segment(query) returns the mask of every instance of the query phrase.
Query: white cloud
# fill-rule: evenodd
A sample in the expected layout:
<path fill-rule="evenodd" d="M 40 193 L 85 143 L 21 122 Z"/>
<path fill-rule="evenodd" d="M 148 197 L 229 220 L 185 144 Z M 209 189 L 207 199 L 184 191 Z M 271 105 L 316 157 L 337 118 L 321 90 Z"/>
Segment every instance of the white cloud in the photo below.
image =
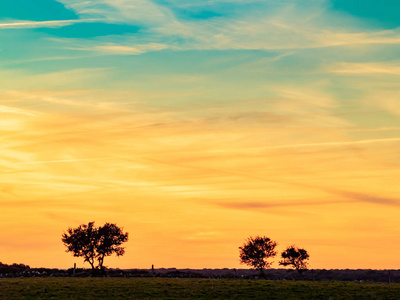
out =
<path fill-rule="evenodd" d="M 138 48 L 136 44 L 148 44 L 167 45 L 153 50 L 162 50 L 166 48 L 172 48 L 176 50 L 211 49 L 223 50 L 238 49 L 261 49 L 268 50 L 291 49 L 302 49 L 337 46 L 347 46 L 369 44 L 400 44 L 400 34 L 396 30 L 374 31 L 348 27 L 338 27 L 337 24 L 340 20 L 340 16 L 332 17 L 326 7 L 326 1 L 317 0 L 305 3 L 297 1 L 285 1 L 270 9 L 269 5 L 271 1 L 251 1 L 259 4 L 258 10 L 251 6 L 242 5 L 243 12 L 232 15 L 223 15 L 217 18 L 203 20 L 191 19 L 178 19 L 172 11 L 175 6 L 183 7 L 197 5 L 206 7 L 211 6 L 210 2 L 195 3 L 184 3 L 180 1 L 170 1 L 168 5 L 160 5 L 148 0 L 111 0 L 82 2 L 74 0 L 63 0 L 62 2 L 82 16 L 87 17 L 101 17 L 111 22 L 132 24 L 142 26 L 142 31 L 135 35 L 135 41 L 131 42 L 132 36 L 117 39 L 101 40 L 96 47 L 110 54 L 120 53 L 129 54 L 138 54 L 148 51 Z M 219 4 L 232 5 L 248 1 L 219 1 Z M 111 47 L 103 45 L 106 43 L 116 44 Z"/>
<path fill-rule="evenodd" d="M 75 50 L 81 50 L 98 52 L 102 54 L 117 55 L 136 55 L 148 52 L 154 51 L 158 51 L 163 50 L 169 48 L 168 45 L 162 44 L 153 43 L 147 44 L 136 44 L 127 46 L 113 43 L 109 43 L 101 45 L 94 45 L 91 47 L 69 48 Z"/>
<path fill-rule="evenodd" d="M 61 2 L 67 7 L 74 10 L 78 14 L 84 17 L 102 17 L 110 21 L 118 23 L 124 23 L 145 24 L 149 26 L 165 25 L 167 23 L 174 21 L 174 17 L 167 7 L 156 4 L 148 0 L 101 0 L 103 1 L 96 0 L 83 2 L 75 0 L 62 0 Z"/>
<path fill-rule="evenodd" d="M 100 19 L 85 19 L 83 20 L 66 20 L 44 21 L 24 21 L 18 20 L 5 23 L 0 23 L 0 29 L 12 29 L 33 28 L 40 28 L 44 27 L 49 28 L 61 27 L 71 25 L 77 23 L 82 23 L 98 21 Z"/>

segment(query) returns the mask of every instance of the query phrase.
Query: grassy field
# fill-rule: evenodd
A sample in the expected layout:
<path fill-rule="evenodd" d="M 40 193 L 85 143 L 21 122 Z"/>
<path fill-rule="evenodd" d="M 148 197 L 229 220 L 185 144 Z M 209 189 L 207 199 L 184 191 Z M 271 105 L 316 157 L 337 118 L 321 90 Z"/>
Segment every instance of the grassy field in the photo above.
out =
<path fill-rule="evenodd" d="M 400 299 L 400 284 L 357 283 L 349 282 L 306 282 L 254 280 L 203 279 L 141 278 L 53 278 L 8 278 L 0 279 L 0 299 L 333 299 Z"/>

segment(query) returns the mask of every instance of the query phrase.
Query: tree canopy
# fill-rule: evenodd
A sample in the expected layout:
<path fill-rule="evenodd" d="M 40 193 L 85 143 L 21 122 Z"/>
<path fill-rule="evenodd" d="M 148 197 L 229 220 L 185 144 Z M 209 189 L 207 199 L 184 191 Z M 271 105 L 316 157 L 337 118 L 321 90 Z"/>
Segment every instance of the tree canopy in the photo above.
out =
<path fill-rule="evenodd" d="M 257 236 L 248 238 L 245 244 L 241 247 L 239 247 L 240 253 L 240 259 L 241 263 L 246 264 L 260 271 L 261 276 L 263 276 L 263 268 L 269 268 L 272 263 L 267 261 L 267 259 L 276 256 L 277 252 L 275 250 L 277 243 L 269 238 L 264 236 L 264 237 Z"/>
<path fill-rule="evenodd" d="M 305 249 L 299 248 L 294 246 L 290 246 L 286 248 L 286 250 L 281 253 L 282 260 L 278 263 L 281 265 L 286 266 L 291 266 L 297 270 L 301 276 L 303 272 L 307 270 L 309 255 Z"/>
<path fill-rule="evenodd" d="M 128 241 L 128 233 L 124 233 L 121 228 L 115 224 L 107 223 L 99 227 L 95 227 L 93 222 L 89 222 L 86 226 L 86 224 L 79 225 L 77 228 L 68 228 L 67 232 L 62 235 L 62 241 L 67 248 L 66 252 L 72 252 L 73 256 L 78 257 L 83 257 L 85 262 L 90 264 L 93 271 L 96 269 L 104 270 L 104 258 L 115 253 L 117 256 L 121 256 L 125 253 L 125 249 L 121 245 L 123 243 Z M 97 267 L 95 264 L 97 260 Z"/>

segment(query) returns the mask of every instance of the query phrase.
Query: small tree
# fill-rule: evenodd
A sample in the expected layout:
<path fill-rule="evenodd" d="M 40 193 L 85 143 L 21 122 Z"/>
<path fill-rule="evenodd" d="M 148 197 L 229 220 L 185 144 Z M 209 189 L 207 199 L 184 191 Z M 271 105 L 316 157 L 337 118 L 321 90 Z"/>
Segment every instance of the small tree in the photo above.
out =
<path fill-rule="evenodd" d="M 104 271 L 104 265 L 103 265 L 105 256 L 111 256 L 114 252 L 117 256 L 121 256 L 125 253 L 125 249 L 120 245 L 128 240 L 128 233 L 124 233 L 116 224 L 107 223 L 104 225 L 99 227 L 95 227 L 93 222 L 89 222 L 87 225 L 83 224 L 75 228 L 68 228 L 67 232 L 62 235 L 62 241 L 67 248 L 66 252 L 72 252 L 74 257 L 83 257 L 85 262 L 88 262 L 91 266 L 93 273 L 94 273 L 96 269 L 100 269 L 102 274 Z M 96 260 L 97 262 L 97 266 L 95 266 Z"/>
<path fill-rule="evenodd" d="M 302 276 L 302 273 L 308 269 L 308 264 L 307 260 L 309 259 L 309 255 L 305 249 L 302 249 L 294 246 L 290 246 L 286 248 L 286 250 L 281 253 L 281 256 L 283 260 L 279 262 L 280 265 L 287 266 L 291 266 L 297 270 L 300 276 Z"/>
<path fill-rule="evenodd" d="M 277 243 L 269 238 L 264 236 L 264 237 L 257 236 L 248 238 L 245 244 L 241 247 L 239 247 L 240 251 L 240 259 L 241 263 L 249 265 L 255 269 L 260 271 L 261 277 L 264 277 L 264 268 L 269 268 L 272 263 L 267 261 L 268 258 L 276 256 L 277 252 L 275 250 Z"/>

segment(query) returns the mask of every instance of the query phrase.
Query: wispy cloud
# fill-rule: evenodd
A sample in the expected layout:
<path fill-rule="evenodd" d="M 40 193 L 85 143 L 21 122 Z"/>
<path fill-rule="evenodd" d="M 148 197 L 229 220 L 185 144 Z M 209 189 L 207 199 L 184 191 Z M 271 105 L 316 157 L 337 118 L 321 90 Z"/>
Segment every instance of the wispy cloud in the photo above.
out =
<path fill-rule="evenodd" d="M 20 114 L 30 116 L 36 116 L 36 114 L 27 110 L 22 109 L 18 108 L 11 107 L 5 106 L 0 106 L 0 113 Z"/>
<path fill-rule="evenodd" d="M 132 43 L 129 36 L 125 38 L 119 46 L 115 45 L 113 51 L 105 51 L 111 54 L 125 53 L 134 55 L 146 51 L 138 50 L 136 45 L 145 44 L 166 45 L 162 47 L 151 48 L 154 50 L 162 50 L 168 48 L 176 50 L 212 49 L 219 50 L 240 49 L 271 50 L 307 49 L 330 47 L 351 47 L 355 45 L 380 44 L 400 44 L 400 34 L 395 30 L 376 31 L 354 27 L 349 29 L 336 26 L 339 17 L 331 17 L 324 1 L 312 1 L 305 7 L 300 6 L 296 1 L 287 1 L 271 10 L 271 3 L 254 2 L 258 8 L 232 15 L 226 14 L 211 20 L 180 19 L 173 13 L 174 5 L 187 7 L 187 5 L 173 1 L 166 5 L 157 4 L 148 0 L 141 0 L 134 3 L 126 0 L 112 1 L 88 1 L 84 3 L 76 3 L 70 0 L 64 0 L 63 3 L 75 10 L 79 14 L 88 18 L 99 15 L 110 22 L 133 24 L 141 24 L 145 28 L 142 34 L 134 35 L 139 39 Z M 245 8 L 240 1 L 228 1 L 223 4 L 241 5 L 241 9 Z M 109 39 L 105 43 L 116 44 L 117 40 Z M 105 41 L 101 41 L 96 47 L 103 48 Z M 208 4 L 202 3 L 206 9 Z M 88 47 L 78 48 L 84 50 Z M 265 10 L 265 14 L 259 13 Z"/>
<path fill-rule="evenodd" d="M 81 158 L 83 159 L 71 159 L 57 160 L 39 161 L 22 162 L 16 163 L 20 165 L 29 164 L 41 164 L 60 163 L 64 163 L 77 162 L 92 161 L 103 160 L 106 158 L 89 158 L 85 159 Z"/>
<path fill-rule="evenodd" d="M 41 89 L 45 90 L 50 87 L 55 88 L 60 88 L 73 85 L 77 87 L 85 85 L 90 81 L 95 81 L 107 76 L 109 68 L 72 68 L 74 69 L 67 68 L 67 70 L 40 73 L 34 75 L 18 70 L 0 70 L 0 79 L 7 85 L 10 90 L 18 90 L 21 80 L 26 79 L 26 88 L 33 90 Z M 27 97 L 32 97 L 28 95 Z"/>
<path fill-rule="evenodd" d="M 390 143 L 395 143 L 400 142 L 400 138 L 385 138 L 387 139 L 381 138 L 383 139 L 371 139 L 367 140 L 349 141 L 320 143 L 297 144 L 281 145 L 266 147 L 266 149 L 275 149 L 296 148 L 306 148 L 311 147 L 309 148 L 318 147 L 333 147 L 350 146 L 368 144 Z"/>
<path fill-rule="evenodd" d="M 353 199 L 360 202 L 368 203 L 385 205 L 400 206 L 400 199 L 398 199 L 373 195 L 363 193 L 347 191 L 332 189 L 327 189 L 325 190 L 329 192 L 336 195 L 351 199 Z"/>
<path fill-rule="evenodd" d="M 348 201 L 339 200 L 325 201 L 283 201 L 279 202 L 267 202 L 269 201 L 261 202 L 234 202 L 236 201 L 228 202 L 218 202 L 214 204 L 225 208 L 245 210 L 254 210 L 263 212 L 267 211 L 265 209 L 273 208 L 292 207 L 299 207 L 301 208 L 307 206 L 318 206 L 322 205 L 343 204 L 348 203 Z"/>
<path fill-rule="evenodd" d="M 119 44 L 111 43 L 100 45 L 94 45 L 91 47 L 86 47 L 68 48 L 74 50 L 80 50 L 96 52 L 107 55 L 137 55 L 153 51 L 158 51 L 163 50 L 169 48 L 169 46 L 164 44 L 153 43 L 147 44 L 136 44 L 127 46 Z"/>
<path fill-rule="evenodd" d="M 392 63 L 390 64 L 366 63 L 340 63 L 331 69 L 332 72 L 336 73 L 352 75 L 373 75 L 375 74 L 400 75 L 400 66 Z"/>
<path fill-rule="evenodd" d="M 10 22 L 4 23 L 0 23 L 0 29 L 13 29 L 34 28 L 50 28 L 61 27 L 71 25 L 77 23 L 82 23 L 99 21 L 99 19 L 81 19 L 77 20 L 65 20 L 43 21 L 24 21 L 18 20 Z"/>

